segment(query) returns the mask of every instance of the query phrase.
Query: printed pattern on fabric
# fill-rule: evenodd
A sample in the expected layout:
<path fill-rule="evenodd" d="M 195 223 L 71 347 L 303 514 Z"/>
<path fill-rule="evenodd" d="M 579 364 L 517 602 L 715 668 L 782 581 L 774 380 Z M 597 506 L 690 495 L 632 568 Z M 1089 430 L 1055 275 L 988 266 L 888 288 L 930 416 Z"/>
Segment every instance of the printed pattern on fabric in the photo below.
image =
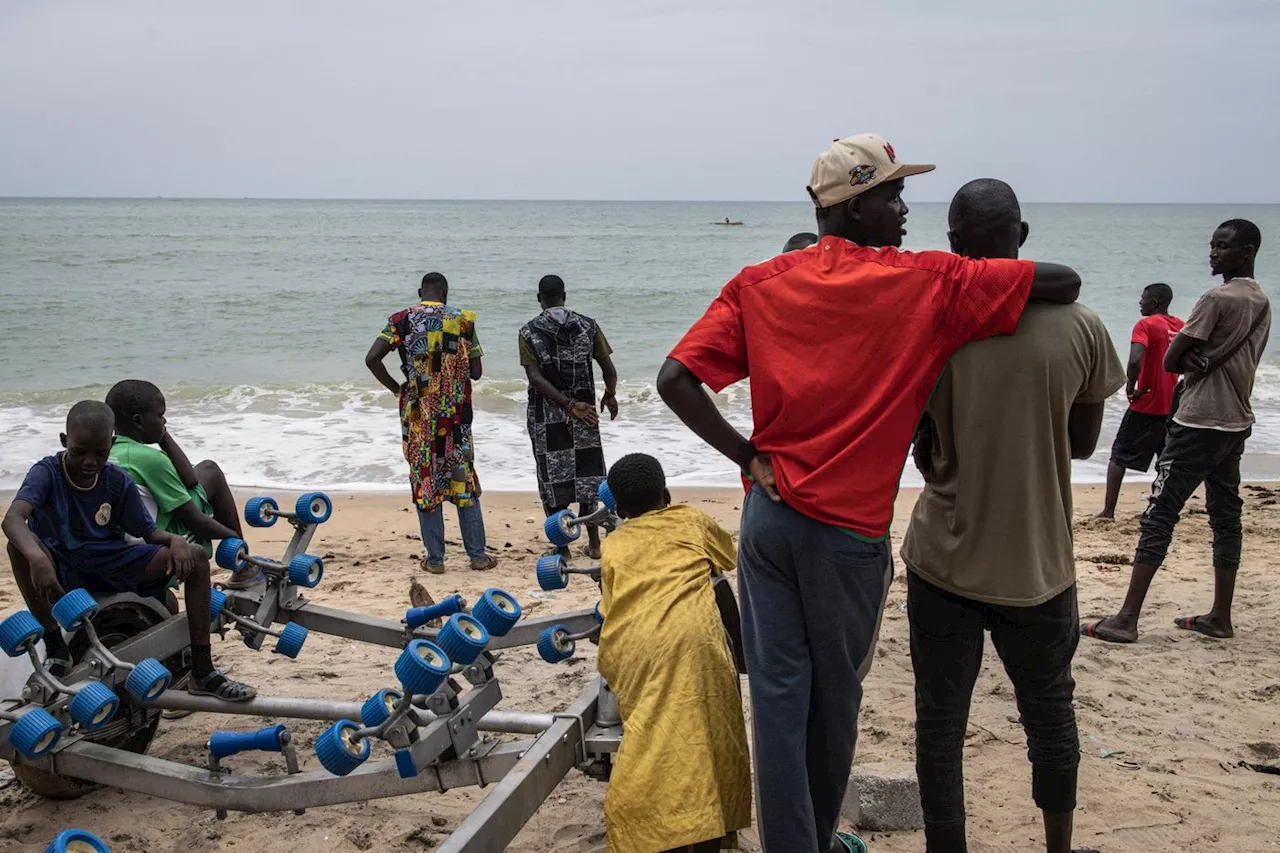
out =
<path fill-rule="evenodd" d="M 462 508 L 473 504 L 480 485 L 474 467 L 470 359 L 483 354 L 475 329 L 475 313 L 439 303 L 424 302 L 393 315 L 380 336 L 399 352 L 406 381 L 399 400 L 404 458 L 408 464 L 414 502 L 428 513 L 447 500 Z"/>
<path fill-rule="evenodd" d="M 595 507 L 598 489 L 606 474 L 599 428 L 582 422 L 530 386 L 528 393 L 527 425 L 535 457 L 540 498 L 546 511 L 578 503 L 586 513 Z M 527 342 L 537 356 L 539 367 L 545 377 L 571 400 L 596 405 L 592 363 L 597 327 L 595 321 L 561 307 L 548 309 L 520 329 L 520 337 Z"/>

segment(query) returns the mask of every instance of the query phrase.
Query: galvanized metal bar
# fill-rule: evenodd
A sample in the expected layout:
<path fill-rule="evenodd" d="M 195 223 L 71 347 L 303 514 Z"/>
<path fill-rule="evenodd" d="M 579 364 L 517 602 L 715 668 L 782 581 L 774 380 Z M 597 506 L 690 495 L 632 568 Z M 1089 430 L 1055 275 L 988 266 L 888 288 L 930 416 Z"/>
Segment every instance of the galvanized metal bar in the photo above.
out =
<path fill-rule="evenodd" d="M 508 772 L 531 741 L 519 741 L 500 745 L 476 759 L 465 758 L 440 763 L 439 772 L 423 773 L 411 778 L 401 778 L 392 759 L 366 763 L 345 777 L 331 775 L 322 770 L 268 777 L 229 775 L 214 776 L 204 769 L 102 746 L 88 741 L 79 741 L 53 756 L 37 762 L 60 774 L 201 807 L 253 813 L 291 810 L 363 801 L 472 785 L 480 778 L 497 778 Z"/>
<path fill-rule="evenodd" d="M 436 849 L 436 853 L 489 853 L 505 849 L 564 777 L 578 762 L 586 727 L 593 723 L 599 685 L 593 684 L 564 714 L 558 715 L 554 725 L 538 737 L 483 801 L 473 809 L 451 836 Z"/>

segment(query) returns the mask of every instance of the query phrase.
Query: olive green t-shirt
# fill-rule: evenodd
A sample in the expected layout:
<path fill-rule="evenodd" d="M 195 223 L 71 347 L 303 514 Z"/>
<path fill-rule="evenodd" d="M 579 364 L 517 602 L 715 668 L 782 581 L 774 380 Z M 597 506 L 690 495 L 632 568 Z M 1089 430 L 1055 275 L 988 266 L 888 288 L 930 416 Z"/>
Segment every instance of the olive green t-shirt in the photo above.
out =
<path fill-rule="evenodd" d="M 916 503 L 900 554 L 909 569 L 929 583 L 963 597 L 1005 606 L 1034 606 L 1055 597 L 1075 583 L 1072 529 L 1071 455 L 1067 418 L 1074 403 L 1103 403 L 1124 385 L 1125 374 L 1107 330 L 1096 313 L 1083 305 L 1028 304 L 1015 334 L 967 344 L 951 357 L 926 407 L 934 423 L 930 479 Z"/>
<path fill-rule="evenodd" d="M 212 556 L 212 540 L 196 538 L 189 534 L 185 524 L 173 515 L 174 511 L 192 500 L 203 514 L 212 515 L 213 509 L 201 484 L 188 490 L 168 455 L 156 446 L 141 443 L 124 436 L 118 436 L 114 441 L 109 459 L 112 463 L 125 470 L 137 485 L 147 490 L 157 506 L 155 522 L 158 529 L 187 538 L 204 548 L 207 555 Z"/>
<path fill-rule="evenodd" d="M 1255 330 L 1253 324 L 1268 307 L 1268 298 L 1256 281 L 1248 278 L 1235 278 L 1204 293 L 1196 304 L 1180 334 L 1201 342 L 1199 348 L 1202 354 L 1214 362 L 1249 335 L 1248 341 L 1239 347 L 1224 364 L 1208 374 L 1189 372 L 1185 374 L 1185 388 L 1173 420 L 1184 426 L 1238 432 L 1250 428 L 1255 420 L 1251 405 L 1251 397 L 1258 365 L 1269 339 L 1270 315 L 1261 320 Z"/>

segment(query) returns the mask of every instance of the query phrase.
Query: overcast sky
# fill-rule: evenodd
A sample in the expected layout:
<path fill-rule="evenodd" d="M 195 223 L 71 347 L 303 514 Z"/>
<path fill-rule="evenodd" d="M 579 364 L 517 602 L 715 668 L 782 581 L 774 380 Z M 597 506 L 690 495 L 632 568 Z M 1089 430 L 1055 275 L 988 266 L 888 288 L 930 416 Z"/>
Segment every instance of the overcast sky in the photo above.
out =
<path fill-rule="evenodd" d="M 936 174 L 912 180 L 913 200 L 942 199 L 973 176 L 1002 176 L 1031 201 L 1280 202 L 1280 60 L 1280 0 L 898 0 L 819 2 L 773 0 L 437 2 L 427 0 L 166 2 L 5 0 L 0 1 L 0 196 L 104 196 L 802 200 L 812 158 L 834 137 L 875 130 L 890 139 L 902 160 L 938 163 Z"/>

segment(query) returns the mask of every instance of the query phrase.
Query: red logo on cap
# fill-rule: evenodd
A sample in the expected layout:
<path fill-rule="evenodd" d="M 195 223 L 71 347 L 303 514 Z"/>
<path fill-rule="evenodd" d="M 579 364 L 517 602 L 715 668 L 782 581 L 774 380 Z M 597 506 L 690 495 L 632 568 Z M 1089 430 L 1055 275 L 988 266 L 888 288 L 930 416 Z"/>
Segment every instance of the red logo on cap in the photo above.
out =
<path fill-rule="evenodd" d="M 884 149 L 891 163 L 896 163 L 896 157 L 895 152 L 891 144 L 887 143 L 884 145 Z"/>

